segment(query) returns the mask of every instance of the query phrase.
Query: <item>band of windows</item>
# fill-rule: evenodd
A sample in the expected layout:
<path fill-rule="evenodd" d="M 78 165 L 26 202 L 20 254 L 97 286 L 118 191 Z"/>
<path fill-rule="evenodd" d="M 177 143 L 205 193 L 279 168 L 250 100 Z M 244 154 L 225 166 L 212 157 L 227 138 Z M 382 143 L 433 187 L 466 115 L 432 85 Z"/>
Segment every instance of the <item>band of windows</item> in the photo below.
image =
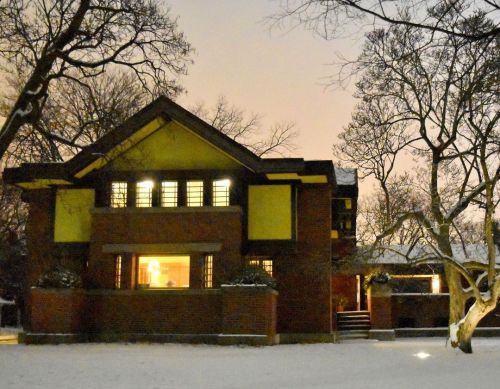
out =
<path fill-rule="evenodd" d="M 185 205 L 189 207 L 200 207 L 207 205 L 205 201 L 205 188 L 203 180 L 189 180 L 185 182 Z M 156 183 L 152 180 L 144 180 L 135 183 L 135 206 L 139 208 L 144 207 L 151 207 L 157 203 L 154 201 Z M 159 197 L 158 202 L 161 207 L 175 207 L 179 206 L 179 182 L 174 180 L 161 181 L 159 188 Z M 212 180 L 212 194 L 211 205 L 216 206 L 230 206 L 230 192 L 231 180 L 228 179 Z M 122 208 L 127 207 L 128 201 L 128 182 L 112 182 L 109 200 L 109 203 L 112 208 Z"/>

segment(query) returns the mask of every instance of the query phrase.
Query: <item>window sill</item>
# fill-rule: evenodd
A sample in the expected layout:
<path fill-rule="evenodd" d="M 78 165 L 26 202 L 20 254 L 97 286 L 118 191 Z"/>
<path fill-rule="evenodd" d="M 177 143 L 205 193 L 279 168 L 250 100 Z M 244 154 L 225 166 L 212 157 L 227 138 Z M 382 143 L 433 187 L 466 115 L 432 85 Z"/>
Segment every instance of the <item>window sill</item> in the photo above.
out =
<path fill-rule="evenodd" d="M 149 207 L 139 208 L 135 207 L 119 208 L 99 207 L 92 210 L 92 214 L 147 214 L 170 213 L 242 213 L 242 209 L 241 206 L 222 206 L 220 207 L 208 206 L 202 207 Z"/>

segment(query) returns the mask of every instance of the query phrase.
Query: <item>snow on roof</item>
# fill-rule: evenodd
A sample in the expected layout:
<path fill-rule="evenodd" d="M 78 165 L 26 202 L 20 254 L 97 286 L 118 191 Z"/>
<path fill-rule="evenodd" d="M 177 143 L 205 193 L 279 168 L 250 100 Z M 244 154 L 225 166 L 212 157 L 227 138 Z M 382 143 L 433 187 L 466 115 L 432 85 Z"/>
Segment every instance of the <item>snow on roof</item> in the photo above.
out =
<path fill-rule="evenodd" d="M 341 168 L 336 166 L 334 167 L 335 171 L 335 174 L 337 185 L 356 185 L 357 178 L 356 175 L 356 169 L 350 168 Z"/>
<path fill-rule="evenodd" d="M 475 261 L 485 263 L 487 263 L 487 247 L 483 244 L 470 244 L 465 246 L 465 252 L 463 246 L 460 244 L 452 244 L 453 258 L 457 261 L 461 263 L 469 261 Z M 374 257 L 369 260 L 370 263 L 385 264 L 404 264 L 408 263 L 408 259 L 404 256 L 409 252 L 410 246 L 408 245 L 394 245 L 381 252 L 378 256 Z M 435 254 L 435 251 L 429 246 L 422 246 L 424 245 L 414 247 L 408 256 L 410 261 L 415 260 L 424 256 Z M 500 265 L 500 252 L 497 248 L 496 253 L 496 263 Z"/>

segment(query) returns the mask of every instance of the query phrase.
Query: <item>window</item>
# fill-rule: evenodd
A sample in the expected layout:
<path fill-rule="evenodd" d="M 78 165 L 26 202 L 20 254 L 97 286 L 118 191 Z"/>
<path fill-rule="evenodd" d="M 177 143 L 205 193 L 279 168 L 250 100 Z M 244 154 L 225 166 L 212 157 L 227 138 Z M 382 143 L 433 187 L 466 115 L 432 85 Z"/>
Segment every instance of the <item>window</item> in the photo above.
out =
<path fill-rule="evenodd" d="M 231 181 L 228 179 L 223 179 L 221 180 L 217 180 L 213 181 L 213 206 L 229 206 L 230 200 L 230 187 Z"/>
<path fill-rule="evenodd" d="M 203 277 L 203 284 L 204 288 L 212 288 L 213 284 L 213 255 L 206 255 L 204 259 Z"/>
<path fill-rule="evenodd" d="M 115 257 L 115 289 L 121 289 L 121 284 L 122 264 L 122 257 L 119 255 Z"/>
<path fill-rule="evenodd" d="M 198 207 L 203 206 L 203 181 L 199 180 L 195 181 L 187 181 L 187 207 Z"/>
<path fill-rule="evenodd" d="M 150 180 L 142 181 L 136 184 L 136 207 L 152 207 L 152 191 L 154 186 L 154 182 Z"/>
<path fill-rule="evenodd" d="M 154 288 L 189 288 L 190 268 L 190 256 L 171 256 L 139 256 L 138 267 L 138 287 L 143 289 Z"/>
<path fill-rule="evenodd" d="M 177 181 L 163 181 L 161 184 L 161 207 L 177 207 L 178 203 L 178 185 Z"/>
<path fill-rule="evenodd" d="M 113 208 L 122 208 L 127 206 L 127 182 L 111 182 L 111 189 L 110 206 Z"/>
<path fill-rule="evenodd" d="M 331 238 L 337 239 L 339 236 L 342 237 L 354 236 L 355 232 L 354 228 L 355 216 L 353 208 L 353 204 L 352 199 L 348 198 L 333 198 L 332 201 L 332 230 L 337 231 L 337 236 Z"/>
<path fill-rule="evenodd" d="M 252 259 L 248 262 L 250 266 L 255 266 L 260 267 L 264 270 L 272 277 L 273 275 L 273 262 L 271 259 L 265 258 L 261 258 L 257 259 Z"/>

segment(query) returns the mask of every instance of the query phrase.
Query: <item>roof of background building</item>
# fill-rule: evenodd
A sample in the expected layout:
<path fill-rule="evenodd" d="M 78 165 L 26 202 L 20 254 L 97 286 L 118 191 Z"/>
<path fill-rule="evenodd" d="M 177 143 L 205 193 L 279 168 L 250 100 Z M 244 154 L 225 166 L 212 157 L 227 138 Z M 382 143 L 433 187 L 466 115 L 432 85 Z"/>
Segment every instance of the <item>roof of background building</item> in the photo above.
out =
<path fill-rule="evenodd" d="M 375 264 L 406 264 L 412 261 L 426 256 L 430 256 L 436 253 L 430 246 L 417 246 L 413 248 L 407 258 L 405 256 L 408 252 L 410 248 L 410 245 L 394 245 L 389 247 L 385 250 L 381 251 L 379 255 L 370 259 L 369 262 Z M 452 247 L 454 259 L 461 263 L 469 261 L 475 261 L 483 263 L 486 263 L 487 246 L 483 244 L 470 244 L 465 246 L 465 250 L 461 244 L 453 244 Z M 500 252 L 497 247 L 496 263 L 500 265 Z"/>

